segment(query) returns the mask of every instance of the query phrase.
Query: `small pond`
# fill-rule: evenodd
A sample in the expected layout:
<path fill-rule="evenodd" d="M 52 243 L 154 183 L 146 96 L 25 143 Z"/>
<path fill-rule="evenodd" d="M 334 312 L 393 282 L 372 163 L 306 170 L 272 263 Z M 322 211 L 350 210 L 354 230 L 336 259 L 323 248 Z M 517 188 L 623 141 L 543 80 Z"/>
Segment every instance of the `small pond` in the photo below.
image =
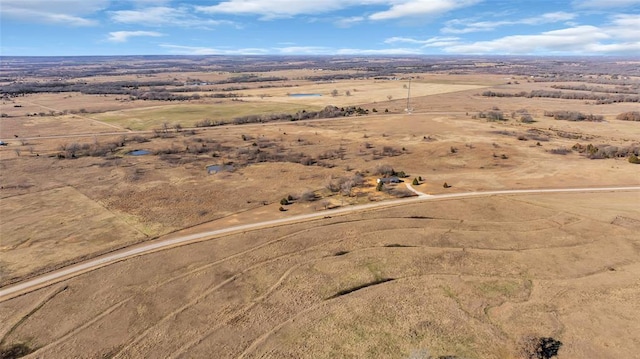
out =
<path fill-rule="evenodd" d="M 296 93 L 294 94 L 290 94 L 289 97 L 321 97 L 322 95 L 323 94 L 311 93 Z"/>
<path fill-rule="evenodd" d="M 151 154 L 151 152 L 147 150 L 134 150 L 130 152 L 127 154 L 134 156 L 141 156 Z"/>
<path fill-rule="evenodd" d="M 210 165 L 206 167 L 208 174 L 213 174 L 217 173 L 221 171 L 230 171 L 234 170 L 234 166 L 232 165 Z"/>

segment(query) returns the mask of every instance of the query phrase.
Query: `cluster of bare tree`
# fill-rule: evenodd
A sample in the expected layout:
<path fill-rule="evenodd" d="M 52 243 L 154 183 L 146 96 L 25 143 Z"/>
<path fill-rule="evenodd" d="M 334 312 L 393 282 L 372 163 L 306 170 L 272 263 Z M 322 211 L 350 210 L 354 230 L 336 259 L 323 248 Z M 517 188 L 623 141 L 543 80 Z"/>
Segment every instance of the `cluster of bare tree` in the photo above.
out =
<path fill-rule="evenodd" d="M 638 87 L 640 85 L 630 86 L 617 86 L 614 88 L 608 88 L 600 86 L 588 86 L 585 84 L 576 85 L 564 84 L 557 84 L 550 87 L 561 90 L 585 91 L 606 93 L 625 94 L 632 94 L 636 95 L 639 94 L 640 90 Z"/>
<path fill-rule="evenodd" d="M 545 111 L 544 116 L 548 117 L 552 117 L 556 120 L 577 121 L 584 121 L 599 122 L 604 120 L 604 117 L 602 115 L 584 114 L 579 112 L 573 111 Z"/>
<path fill-rule="evenodd" d="M 524 109 L 520 109 L 511 113 L 511 117 L 512 119 L 516 119 L 523 123 L 531 123 L 535 122 L 531 114 L 529 114 L 528 110 Z"/>
<path fill-rule="evenodd" d="M 640 111 L 630 111 L 632 112 L 627 112 L 619 114 L 619 115 L 615 118 L 619 120 L 630 121 L 640 121 Z"/>
<path fill-rule="evenodd" d="M 149 140 L 140 136 L 129 138 L 123 136 L 118 140 L 105 143 L 101 143 L 96 140 L 94 143 L 85 143 L 81 144 L 77 143 L 64 144 L 59 147 L 59 151 L 56 156 L 58 159 L 71 159 L 88 156 L 95 157 L 104 157 L 115 154 L 118 149 L 124 147 L 126 143 L 134 141 L 137 142 L 144 142 Z"/>
<path fill-rule="evenodd" d="M 230 121 L 214 121 L 207 119 L 200 121 L 195 124 L 196 127 L 209 127 L 227 124 L 236 124 L 236 125 L 252 123 L 264 123 L 278 121 L 295 121 L 311 119 L 333 118 L 368 114 L 368 110 L 358 107 L 351 106 L 338 108 L 338 107 L 330 105 L 319 111 L 307 111 L 305 110 L 299 111 L 293 114 L 273 114 L 251 115 L 237 117 Z"/>
<path fill-rule="evenodd" d="M 4 94 L 15 95 L 38 93 L 53 93 L 76 92 L 87 94 L 122 94 L 129 95 L 142 87 L 150 89 L 157 87 L 168 86 L 182 86 L 182 82 L 155 80 L 142 82 L 138 81 L 90 82 L 70 82 L 58 81 L 36 82 L 16 82 L 0 87 L 0 93 Z M 168 90 L 154 89 L 152 91 L 166 91 Z"/>
<path fill-rule="evenodd" d="M 596 101 L 597 104 L 606 104 L 624 102 L 640 102 L 640 96 L 617 94 L 619 95 L 572 92 L 553 91 L 543 90 L 534 90 L 529 92 L 523 91 L 515 93 L 489 91 L 485 91 L 480 95 L 487 97 L 513 97 L 536 98 L 534 97 L 543 98 L 552 98 L 578 100 L 591 100 Z"/>
<path fill-rule="evenodd" d="M 595 75 L 592 69 L 579 74 L 575 73 L 569 73 L 567 72 L 549 75 L 541 75 L 537 76 L 532 80 L 535 82 L 582 82 L 606 85 L 629 86 L 637 87 L 640 85 L 640 81 L 629 76 L 634 76 L 633 73 L 639 73 L 638 68 L 634 69 L 626 68 L 631 72 L 628 72 L 628 76 L 623 77 L 615 75 L 602 75 L 605 73 L 613 71 L 615 66 L 611 66 L 611 68 L 604 72 Z M 586 73 L 591 73 L 591 75 L 585 76 Z"/>
<path fill-rule="evenodd" d="M 346 176 L 335 178 L 334 177 L 330 178 L 326 186 L 331 192 L 337 193 L 339 192 L 347 196 L 351 196 L 353 188 L 360 187 L 365 184 L 364 178 L 361 174 L 357 173 L 351 176 Z"/>
<path fill-rule="evenodd" d="M 211 82 L 211 84 L 225 84 L 238 83 L 259 82 L 265 82 L 284 81 L 288 81 L 289 79 L 285 77 L 269 76 L 261 76 L 253 74 L 241 74 L 243 75 L 234 76 L 227 79 Z"/>
<path fill-rule="evenodd" d="M 506 121 L 507 119 L 502 111 L 496 110 L 492 110 L 486 112 L 482 111 L 477 114 L 478 115 L 474 117 L 486 119 L 488 121 Z"/>
<path fill-rule="evenodd" d="M 591 159 L 599 159 L 608 158 L 625 157 L 633 155 L 636 156 L 640 155 L 640 147 L 636 145 L 626 146 L 622 147 L 609 145 L 605 144 L 601 145 L 595 145 L 591 144 L 585 145 L 578 143 L 571 148 L 580 153 L 585 155 Z"/>

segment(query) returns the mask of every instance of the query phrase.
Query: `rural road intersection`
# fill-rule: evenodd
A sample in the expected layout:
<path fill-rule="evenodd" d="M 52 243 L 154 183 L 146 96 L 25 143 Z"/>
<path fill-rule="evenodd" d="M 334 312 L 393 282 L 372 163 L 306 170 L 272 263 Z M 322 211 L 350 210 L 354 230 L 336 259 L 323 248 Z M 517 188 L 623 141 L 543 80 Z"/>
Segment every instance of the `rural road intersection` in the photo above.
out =
<path fill-rule="evenodd" d="M 614 187 L 581 188 L 506 190 L 429 195 L 419 192 L 407 184 L 407 188 L 419 196 L 414 197 L 347 207 L 300 215 L 284 218 L 236 226 L 193 234 L 165 240 L 152 241 L 97 257 L 29 279 L 0 288 L 0 303 L 7 300 L 79 275 L 114 263 L 157 251 L 200 241 L 207 240 L 223 235 L 294 223 L 331 216 L 339 215 L 379 208 L 409 204 L 441 199 L 464 198 L 484 196 L 528 194 L 607 192 L 622 191 L 640 191 L 640 186 Z"/>

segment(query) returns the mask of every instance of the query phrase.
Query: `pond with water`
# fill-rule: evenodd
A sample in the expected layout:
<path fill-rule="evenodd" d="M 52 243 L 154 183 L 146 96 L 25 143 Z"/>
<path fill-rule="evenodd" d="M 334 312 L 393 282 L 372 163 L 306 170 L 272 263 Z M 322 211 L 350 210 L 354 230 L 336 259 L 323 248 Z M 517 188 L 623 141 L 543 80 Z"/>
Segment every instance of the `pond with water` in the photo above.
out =
<path fill-rule="evenodd" d="M 130 152 L 127 154 L 134 156 L 141 156 L 151 154 L 151 152 L 147 150 L 134 150 Z"/>
<path fill-rule="evenodd" d="M 210 165 L 206 167 L 208 174 L 213 174 L 217 173 L 221 171 L 232 171 L 234 168 L 234 166 L 230 165 Z"/>
<path fill-rule="evenodd" d="M 289 97 L 321 97 L 322 95 L 323 94 L 311 93 L 296 93 L 294 94 L 290 94 Z"/>

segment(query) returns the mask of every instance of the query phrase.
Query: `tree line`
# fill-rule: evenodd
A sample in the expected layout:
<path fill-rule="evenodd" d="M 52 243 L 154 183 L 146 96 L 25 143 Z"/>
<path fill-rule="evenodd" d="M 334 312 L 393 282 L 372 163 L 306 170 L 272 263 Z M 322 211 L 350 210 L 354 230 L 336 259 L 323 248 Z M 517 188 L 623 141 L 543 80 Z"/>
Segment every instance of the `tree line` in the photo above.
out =
<path fill-rule="evenodd" d="M 515 93 L 489 91 L 485 91 L 480 95 L 487 97 L 510 97 L 539 98 L 552 98 L 578 100 L 591 100 L 596 101 L 596 104 L 606 104 L 626 102 L 640 102 L 640 96 L 627 95 L 621 94 L 616 95 L 608 94 L 583 93 L 575 92 L 549 91 L 550 90 L 533 90 L 529 92 L 523 91 Z"/>

